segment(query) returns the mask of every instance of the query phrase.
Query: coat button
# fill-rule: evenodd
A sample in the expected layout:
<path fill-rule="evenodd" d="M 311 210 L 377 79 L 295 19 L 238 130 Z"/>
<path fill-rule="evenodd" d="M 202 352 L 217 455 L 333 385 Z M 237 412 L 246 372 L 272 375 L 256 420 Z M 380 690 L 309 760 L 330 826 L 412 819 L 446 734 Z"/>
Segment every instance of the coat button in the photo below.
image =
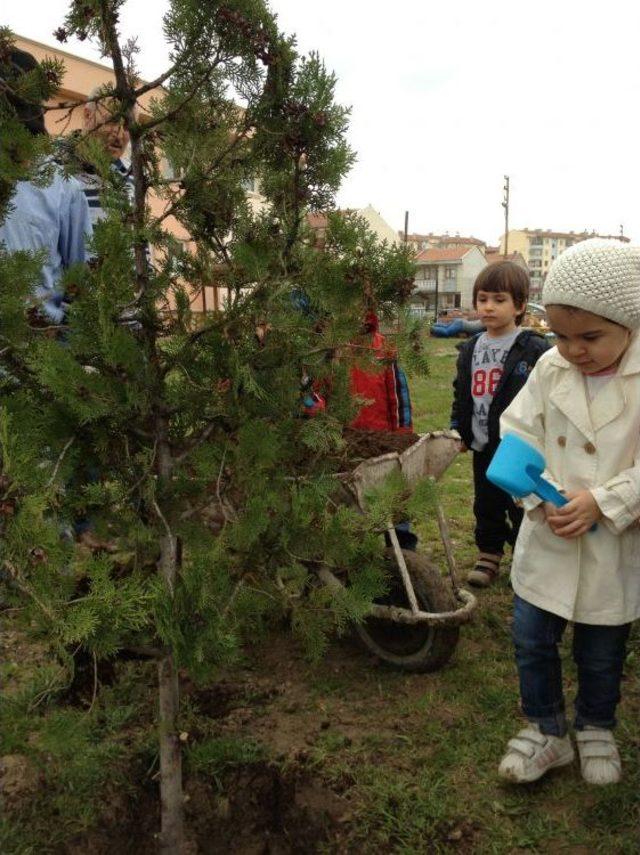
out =
<path fill-rule="evenodd" d="M 564 448 L 566 445 L 566 437 L 561 435 L 562 436 L 558 436 L 557 441 L 557 442 L 559 446 Z"/>
<path fill-rule="evenodd" d="M 588 442 L 584 445 L 584 449 L 586 453 L 591 455 L 595 454 L 596 450 L 595 446 L 590 442 Z"/>

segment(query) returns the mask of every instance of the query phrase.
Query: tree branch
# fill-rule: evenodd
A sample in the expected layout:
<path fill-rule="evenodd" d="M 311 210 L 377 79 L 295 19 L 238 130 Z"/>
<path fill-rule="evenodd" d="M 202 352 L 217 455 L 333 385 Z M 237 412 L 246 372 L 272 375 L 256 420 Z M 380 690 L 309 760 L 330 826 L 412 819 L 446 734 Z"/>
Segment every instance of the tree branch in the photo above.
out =
<path fill-rule="evenodd" d="M 197 448 L 206 442 L 209 437 L 219 423 L 219 417 L 211 421 L 207 425 L 198 436 L 188 443 L 184 450 L 178 455 L 174 457 L 174 461 L 178 464 L 182 462 Z"/>
<path fill-rule="evenodd" d="M 222 152 L 204 172 L 202 175 L 198 176 L 199 183 L 210 178 L 226 157 L 230 155 L 240 142 L 245 140 L 251 129 L 250 125 L 246 124 L 235 137 L 231 144 Z M 180 194 L 178 199 L 173 203 L 159 216 L 152 222 L 151 227 L 155 228 L 159 226 L 170 216 L 174 215 L 180 208 L 183 204 L 184 194 Z M 184 191 L 184 181 L 176 180 L 176 185 L 180 186 Z"/>
<path fill-rule="evenodd" d="M 215 67 L 218 63 L 217 59 L 213 65 L 207 68 L 206 72 L 199 77 L 193 89 L 176 107 L 163 115 L 141 125 L 145 133 L 152 129 L 158 125 L 166 122 L 178 115 L 183 108 L 192 100 L 198 92 L 201 86 L 210 76 Z M 136 92 L 136 98 L 138 97 Z"/>
<path fill-rule="evenodd" d="M 46 485 L 47 489 L 51 487 L 55 481 L 58 471 L 63 460 L 68 450 L 74 442 L 77 436 L 73 435 L 67 442 L 61 452 L 58 458 L 56 463 L 52 474 L 49 480 Z"/>

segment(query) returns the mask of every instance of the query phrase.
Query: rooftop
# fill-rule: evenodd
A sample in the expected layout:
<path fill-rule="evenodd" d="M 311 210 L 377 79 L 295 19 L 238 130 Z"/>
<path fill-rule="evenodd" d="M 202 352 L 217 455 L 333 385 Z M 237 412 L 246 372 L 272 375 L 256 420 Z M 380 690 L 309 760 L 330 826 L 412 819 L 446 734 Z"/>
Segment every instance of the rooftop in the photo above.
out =
<path fill-rule="evenodd" d="M 414 260 L 417 264 L 421 263 L 459 262 L 473 248 L 463 246 L 449 249 L 434 248 L 421 251 L 415 256 Z"/>
<path fill-rule="evenodd" d="M 524 259 L 520 252 L 516 252 L 508 253 L 506 256 L 502 253 L 498 251 L 485 252 L 485 258 L 488 264 L 494 264 L 503 261 L 510 261 L 516 263 L 519 261 L 524 262 Z"/>
<path fill-rule="evenodd" d="M 484 246 L 486 242 L 472 236 L 468 237 L 462 236 L 458 234 L 453 235 L 447 234 L 441 235 L 430 233 L 425 235 L 416 233 L 407 234 L 407 242 L 443 242 L 462 244 L 469 244 L 473 245 Z M 398 234 L 404 239 L 404 232 L 399 230 Z"/>
<path fill-rule="evenodd" d="M 571 231 L 567 232 L 559 231 L 554 231 L 550 229 L 533 229 L 526 228 L 513 231 L 519 231 L 525 234 L 538 236 L 546 238 L 580 239 L 581 240 L 590 238 L 613 239 L 619 240 L 623 242 L 630 242 L 630 238 L 620 234 L 614 235 L 607 235 L 599 234 L 594 231 L 586 231 L 579 232 Z"/>

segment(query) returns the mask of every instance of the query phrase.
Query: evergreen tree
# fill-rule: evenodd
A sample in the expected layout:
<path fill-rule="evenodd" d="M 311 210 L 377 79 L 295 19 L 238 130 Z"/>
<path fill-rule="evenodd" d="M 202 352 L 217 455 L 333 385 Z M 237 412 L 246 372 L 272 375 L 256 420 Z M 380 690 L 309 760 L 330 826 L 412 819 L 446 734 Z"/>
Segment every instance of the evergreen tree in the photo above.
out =
<path fill-rule="evenodd" d="M 342 449 L 341 431 L 355 411 L 348 394 L 348 361 L 334 357 L 358 335 L 365 312 L 374 304 L 381 315 L 394 318 L 413 278 L 406 251 L 378 243 L 358 218 L 332 215 L 322 252 L 306 224 L 306 212 L 330 209 L 337 188 L 355 159 L 345 140 L 349 111 L 334 103 L 335 79 L 317 55 L 301 57 L 262 0 L 172 0 L 164 25 L 172 62 L 167 72 L 148 84 L 139 83 L 135 44 L 121 42 L 117 19 L 123 0 L 76 0 L 58 34 L 94 38 L 113 64 L 116 85 L 103 89 L 102 101 L 129 130 L 135 194 L 132 200 L 94 140 L 78 139 L 60 155 L 71 172 L 80 158 L 91 163 L 103 180 L 106 219 L 95 227 L 92 265 L 67 272 L 65 286 L 73 300 L 65 326 L 55 332 L 34 323 L 32 293 L 38 281 L 40 259 L 0 250 L 0 483 L 1 563 L 12 597 L 20 597 L 26 625 L 46 634 L 68 661 L 70 650 L 84 649 L 95 662 L 126 647 L 144 651 L 158 660 L 163 852 L 179 852 L 183 844 L 180 742 L 177 731 L 179 668 L 202 680 L 221 662 L 231 660 L 243 638 L 276 609 L 290 612 L 294 629 L 316 656 L 322 652 L 328 631 L 362 617 L 382 584 L 380 543 L 373 521 L 332 500 Z M 34 176 L 47 160 L 42 145 L 22 133 L 7 99 L 1 99 L 0 160 L 4 211 L 16 180 Z M 330 407 L 312 419 L 302 417 L 300 382 L 308 375 L 330 391 Z M 226 311 L 194 315 L 190 299 L 211 283 L 229 290 Z M 14 85 L 26 87 L 34 101 L 50 95 L 63 71 L 53 63 Z M 351 583 L 342 591 L 309 587 L 311 567 L 322 562 L 343 569 Z M 198 250 L 188 253 L 166 227 L 172 216 L 192 235 Z M 92 534 L 88 547 L 67 535 L 71 524 L 88 519 Z M 257 212 L 248 203 L 245 187 L 257 179 L 267 203 Z M 155 89 L 150 122 L 139 122 L 136 101 Z M 402 354 L 420 364 L 408 327 L 397 338 Z M 151 213 L 151 193 L 165 202 L 162 215 Z M 154 246 L 154 264 L 147 263 L 147 244 Z M 7 49 L 10 34 L 3 30 L 0 49 Z"/>

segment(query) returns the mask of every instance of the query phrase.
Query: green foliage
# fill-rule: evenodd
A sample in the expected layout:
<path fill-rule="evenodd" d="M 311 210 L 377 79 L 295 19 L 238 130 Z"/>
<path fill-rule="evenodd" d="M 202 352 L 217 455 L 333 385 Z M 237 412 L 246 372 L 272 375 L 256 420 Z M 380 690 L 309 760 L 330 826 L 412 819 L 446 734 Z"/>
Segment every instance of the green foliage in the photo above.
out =
<path fill-rule="evenodd" d="M 82 652 L 93 662 L 115 658 L 123 648 L 170 650 L 177 665 L 203 681 L 222 663 L 234 662 L 242 641 L 286 614 L 311 657 L 323 653 L 328 635 L 361 618 L 384 585 L 379 532 L 407 503 L 403 484 L 380 489 L 368 516 L 340 504 L 334 473 L 344 467 L 342 432 L 357 408 L 349 393 L 349 370 L 354 360 L 348 345 L 358 336 L 365 313 L 377 306 L 415 370 L 424 369 L 414 331 L 399 312 L 414 270 L 406 249 L 379 243 L 363 221 L 350 215 L 331 216 L 323 251 L 306 225 L 308 211 L 327 210 L 355 158 L 346 141 L 349 110 L 334 101 L 336 79 L 317 55 L 301 56 L 263 0 L 171 0 L 164 24 L 173 67 L 149 108 L 150 121 L 140 122 L 132 107 L 140 96 L 135 45 L 118 45 L 119 0 L 74 2 L 58 37 L 92 38 L 114 62 L 118 82 L 101 93 L 113 120 L 124 122 L 130 135 L 136 191 L 133 200 L 98 139 L 76 134 L 54 149 L 66 172 L 90 168 L 101 181 L 105 218 L 94 228 L 91 264 L 66 271 L 62 286 L 72 301 L 64 329 L 47 329 L 33 322 L 32 296 L 42 258 L 0 252 L 0 560 L 10 603 L 20 605 L 24 627 L 46 638 L 65 664 Z M 47 148 L 26 138 L 1 100 L 0 164 L 5 195 L 20 177 L 45 182 Z M 55 743 L 71 720 L 52 718 L 41 734 L 47 749 L 62 756 L 85 752 L 102 768 L 91 719 L 81 725 L 67 752 Z M 315 418 L 305 418 L 299 389 L 308 376 L 326 392 L 328 410 Z M 18 83 L 33 97 L 46 97 L 63 69 L 50 65 Z M 229 296 L 225 310 L 198 315 L 191 308 L 214 283 Z M 347 584 L 336 591 L 318 585 L 316 570 L 325 563 Z M 91 775 L 68 763 L 80 794 L 92 785 Z M 170 216 L 195 240 L 186 248 L 168 228 Z M 258 184 L 263 203 L 252 206 L 246 188 Z M 146 262 L 145 245 L 153 245 L 153 265 Z"/>
<path fill-rule="evenodd" d="M 406 482 L 399 469 L 391 472 L 380 485 L 367 491 L 365 500 L 368 516 L 377 530 L 386 530 L 392 522 L 397 522 L 406 517 L 406 505 L 409 495 L 409 490 Z"/>
<path fill-rule="evenodd" d="M 113 561 L 103 555 L 90 557 L 84 568 L 84 585 L 89 591 L 77 601 L 69 603 L 62 630 L 62 641 L 67 645 L 80 645 L 98 657 L 105 658 L 117 652 L 125 640 L 146 629 L 150 623 L 150 605 L 154 599 L 154 586 L 137 572 L 119 579 L 113 577 Z"/>
<path fill-rule="evenodd" d="M 235 766 L 245 765 L 264 759 L 264 748 L 258 743 L 253 740 L 242 740 L 231 737 L 219 737 L 205 740 L 189 748 L 186 754 L 186 761 L 191 771 L 210 776 L 219 782 L 222 774 Z"/>
<path fill-rule="evenodd" d="M 46 58 L 34 69 L 26 73 L 21 73 L 8 60 L 15 41 L 13 33 L 4 25 L 0 29 L 0 74 L 4 84 L 0 92 L 0 220 L 6 216 L 16 181 L 29 179 L 44 182 L 50 173 L 46 158 L 51 152 L 49 141 L 44 135 L 32 136 L 19 120 L 16 104 L 39 104 L 45 102 L 55 94 L 63 77 L 64 67 L 60 61 Z"/>
<path fill-rule="evenodd" d="M 432 514 L 438 495 L 438 491 L 436 485 L 432 479 L 424 479 L 415 486 L 407 503 L 407 513 L 412 520 L 419 521 L 423 520 Z"/>
<path fill-rule="evenodd" d="M 24 311 L 25 303 L 31 302 L 30 295 L 39 280 L 39 273 L 43 258 L 24 252 L 9 254 L 0 244 L 0 282 L 12 282 L 12 288 L 4 289 L 0 295 L 0 309 L 2 320 L 2 339 L 4 346 L 20 344 L 27 336 L 28 332 L 27 318 Z M 1 382 L 6 383 L 10 374 L 3 372 Z M 9 365 L 6 372 L 10 371 Z"/>
<path fill-rule="evenodd" d="M 57 664 L 47 663 L 29 670 L 26 680 L 19 688 L 11 693 L 4 691 L 0 697 L 0 749 L 3 755 L 29 751 L 29 738 L 33 725 L 33 718 L 37 711 L 45 710 L 50 703 L 68 682 L 68 675 L 63 667 Z"/>
<path fill-rule="evenodd" d="M 50 710 L 44 715 L 35 719 L 32 711 L 20 721 L 26 741 L 19 748 L 36 780 L 31 804 L 22 804 L 8 816 L 0 829 L 0 839 L 4 842 L 3 851 L 22 852 L 55 852 L 76 835 L 95 826 L 108 816 L 107 798 L 118 791 L 123 795 L 128 793 L 130 785 L 127 779 L 127 769 L 123 761 L 127 750 L 124 744 L 113 738 L 106 738 L 97 716 L 89 717 L 86 712 L 68 708 Z M 15 751 L 18 745 L 10 742 L 10 747 Z"/>

